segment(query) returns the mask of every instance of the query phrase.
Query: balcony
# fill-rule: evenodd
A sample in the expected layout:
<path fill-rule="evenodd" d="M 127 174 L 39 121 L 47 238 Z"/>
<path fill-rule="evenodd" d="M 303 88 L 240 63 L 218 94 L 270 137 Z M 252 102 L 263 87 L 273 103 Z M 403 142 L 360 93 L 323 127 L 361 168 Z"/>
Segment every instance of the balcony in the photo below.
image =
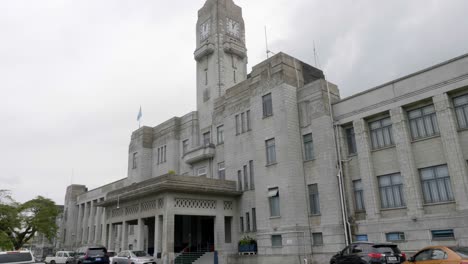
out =
<path fill-rule="evenodd" d="M 186 153 L 185 154 L 183 158 L 186 163 L 191 165 L 193 164 L 204 160 L 213 158 L 215 155 L 216 150 L 214 144 L 209 144 L 195 148 L 191 150 Z"/>

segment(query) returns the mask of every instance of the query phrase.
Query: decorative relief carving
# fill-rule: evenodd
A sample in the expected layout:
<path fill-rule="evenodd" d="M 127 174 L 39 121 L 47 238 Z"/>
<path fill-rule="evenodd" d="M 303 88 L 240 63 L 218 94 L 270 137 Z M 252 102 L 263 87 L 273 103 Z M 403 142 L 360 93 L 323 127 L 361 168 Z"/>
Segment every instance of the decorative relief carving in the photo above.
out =
<path fill-rule="evenodd" d="M 139 212 L 139 205 L 137 204 L 138 205 L 133 205 L 125 208 L 125 215 L 129 215 L 136 214 Z"/>
<path fill-rule="evenodd" d="M 233 208 L 233 202 L 231 201 L 224 201 L 224 210 L 232 210 Z"/>
<path fill-rule="evenodd" d="M 122 208 L 114 208 L 116 209 L 112 209 L 111 213 L 112 217 L 118 217 L 122 216 L 124 211 L 123 210 Z"/>
<path fill-rule="evenodd" d="M 180 198 L 176 198 L 175 201 L 175 207 L 178 208 L 190 208 L 209 209 L 216 209 L 216 201 L 214 200 L 204 200 L 192 199 Z"/>
<path fill-rule="evenodd" d="M 156 209 L 156 200 L 150 200 L 152 201 L 148 201 L 141 203 L 141 211 L 149 211 L 155 209 Z"/>
<path fill-rule="evenodd" d="M 162 209 L 164 206 L 164 200 L 165 199 L 161 198 L 159 199 L 158 200 L 158 209 Z"/>

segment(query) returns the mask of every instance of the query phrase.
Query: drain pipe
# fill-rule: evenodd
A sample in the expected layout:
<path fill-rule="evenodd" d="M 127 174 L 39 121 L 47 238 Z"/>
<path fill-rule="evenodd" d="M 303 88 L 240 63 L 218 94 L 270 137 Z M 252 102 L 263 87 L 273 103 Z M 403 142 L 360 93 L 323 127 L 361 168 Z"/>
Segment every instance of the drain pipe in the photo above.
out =
<path fill-rule="evenodd" d="M 330 91 L 327 79 L 326 79 L 324 75 L 324 78 L 327 90 L 328 98 L 328 103 L 330 114 L 330 119 L 333 131 L 332 133 L 333 141 L 335 145 L 335 156 L 338 162 L 337 166 L 338 170 L 337 179 L 338 177 L 338 184 L 340 196 L 340 200 L 342 217 L 344 232 L 346 246 L 350 244 L 349 241 L 348 229 L 347 216 L 345 208 L 345 202 L 343 189 L 342 178 L 343 180 L 342 173 L 341 156 L 337 140 L 336 131 L 335 121 L 333 115 L 333 111 L 331 102 Z"/>

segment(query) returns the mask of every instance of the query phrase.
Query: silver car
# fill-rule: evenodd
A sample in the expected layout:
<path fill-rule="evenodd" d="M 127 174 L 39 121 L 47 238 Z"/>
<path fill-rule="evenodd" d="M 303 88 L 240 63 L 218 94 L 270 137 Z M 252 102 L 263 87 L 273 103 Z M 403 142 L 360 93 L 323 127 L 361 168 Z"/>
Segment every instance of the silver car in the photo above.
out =
<path fill-rule="evenodd" d="M 156 262 L 154 258 L 144 251 L 125 250 L 120 252 L 117 256 L 113 257 L 112 264 L 156 264 Z"/>

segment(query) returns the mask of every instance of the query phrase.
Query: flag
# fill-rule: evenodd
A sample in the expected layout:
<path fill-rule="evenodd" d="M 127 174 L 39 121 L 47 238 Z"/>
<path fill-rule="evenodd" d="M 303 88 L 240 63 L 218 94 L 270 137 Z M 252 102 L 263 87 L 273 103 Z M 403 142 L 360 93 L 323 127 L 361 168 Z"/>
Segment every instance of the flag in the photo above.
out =
<path fill-rule="evenodd" d="M 139 111 L 137 118 L 137 121 L 140 121 L 142 116 L 142 110 L 141 105 Z"/>

